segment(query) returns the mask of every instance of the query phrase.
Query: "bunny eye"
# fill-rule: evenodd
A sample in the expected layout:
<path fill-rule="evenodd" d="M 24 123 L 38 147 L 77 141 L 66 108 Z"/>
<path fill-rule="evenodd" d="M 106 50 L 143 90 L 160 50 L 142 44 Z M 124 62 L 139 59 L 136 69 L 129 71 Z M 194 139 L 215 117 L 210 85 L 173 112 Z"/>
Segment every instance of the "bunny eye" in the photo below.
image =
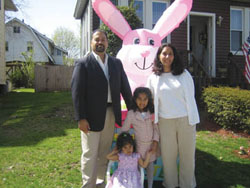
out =
<path fill-rule="evenodd" d="M 148 44 L 149 44 L 153 46 L 154 44 L 154 40 L 151 38 L 148 39 Z"/>
<path fill-rule="evenodd" d="M 139 44 L 140 43 L 140 39 L 139 38 L 135 38 L 134 40 L 134 44 Z"/>

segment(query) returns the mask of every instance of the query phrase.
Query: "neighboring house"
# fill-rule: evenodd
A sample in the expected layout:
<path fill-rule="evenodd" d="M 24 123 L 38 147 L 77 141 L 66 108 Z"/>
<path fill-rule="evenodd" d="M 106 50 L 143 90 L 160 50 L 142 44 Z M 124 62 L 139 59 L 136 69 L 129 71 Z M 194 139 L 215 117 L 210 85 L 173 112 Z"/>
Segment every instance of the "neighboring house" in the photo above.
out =
<path fill-rule="evenodd" d="M 5 54 L 5 11 L 17 11 L 17 9 L 12 0 L 0 0 L 0 94 L 2 90 L 2 89 L 6 84 L 6 71 Z"/>
<path fill-rule="evenodd" d="M 67 51 L 55 45 L 53 41 L 30 26 L 26 24 L 22 21 L 16 18 L 15 18 L 6 23 L 6 61 L 7 65 L 12 62 L 21 62 L 25 61 L 24 56 L 21 54 L 24 52 L 33 52 L 33 61 L 37 63 L 55 64 L 62 65 L 63 63 L 63 56 L 67 55 Z"/>
<path fill-rule="evenodd" d="M 167 38 L 166 41 L 172 43 L 181 53 L 187 63 L 187 66 L 199 65 L 199 71 L 203 71 L 203 75 L 206 75 L 206 79 L 212 80 L 214 84 L 225 84 L 233 86 L 243 84 L 243 87 L 248 87 L 243 76 L 244 66 L 245 62 L 241 47 L 244 42 L 250 33 L 250 0 L 193 0 L 193 6 L 190 13 L 187 18 L 180 24 L 179 28 L 175 29 Z M 90 42 L 92 31 L 99 27 L 100 21 L 98 17 L 93 10 L 91 5 L 91 1 L 87 0 L 77 0 L 74 15 L 75 19 L 81 19 L 82 36 L 81 47 L 81 57 L 90 50 Z M 166 0 L 136 0 L 134 1 L 138 8 L 137 13 L 138 17 L 143 21 L 143 28 L 152 29 L 154 25 L 163 12 L 174 1 Z M 112 2 L 116 5 L 123 5 L 127 6 L 130 2 L 130 0 L 113 0 Z M 193 75 L 197 75 L 200 73 L 191 71 Z M 190 67 L 190 71 L 196 69 L 198 68 Z"/>

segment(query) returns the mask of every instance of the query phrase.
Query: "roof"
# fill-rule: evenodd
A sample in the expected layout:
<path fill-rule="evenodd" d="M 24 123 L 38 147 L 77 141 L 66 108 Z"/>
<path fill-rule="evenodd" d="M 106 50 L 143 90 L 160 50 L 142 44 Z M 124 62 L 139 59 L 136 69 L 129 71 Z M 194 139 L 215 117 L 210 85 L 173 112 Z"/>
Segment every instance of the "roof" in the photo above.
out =
<path fill-rule="evenodd" d="M 47 37 L 46 35 L 42 34 L 30 26 L 26 24 L 22 21 L 17 18 L 13 18 L 13 19 L 7 22 L 6 24 L 10 24 L 8 23 L 13 22 L 15 21 L 21 24 L 22 25 L 23 25 L 29 29 L 30 29 L 31 33 L 34 35 L 38 42 L 41 46 L 42 48 L 48 56 L 50 60 L 54 63 L 55 63 L 55 61 L 46 47 L 41 41 L 39 37 L 43 38 L 44 39 L 50 43 L 53 47 L 58 49 L 62 51 L 63 53 L 68 54 L 68 52 L 60 47 L 56 45 L 55 45 L 54 41 Z"/>
<path fill-rule="evenodd" d="M 55 44 L 53 40 L 49 38 L 45 35 L 36 30 L 28 25 L 28 27 L 30 27 L 33 31 L 33 32 L 46 40 L 56 48 L 59 49 L 65 53 L 68 54 L 68 52 L 64 49 L 56 45 Z"/>
<path fill-rule="evenodd" d="M 75 5 L 74 17 L 77 19 L 81 19 L 82 16 L 84 11 L 85 10 L 87 5 L 89 1 L 90 0 L 77 0 L 76 7 Z"/>
<path fill-rule="evenodd" d="M 12 0 L 5 0 L 4 9 L 8 11 L 18 11 L 17 7 L 15 5 Z"/>

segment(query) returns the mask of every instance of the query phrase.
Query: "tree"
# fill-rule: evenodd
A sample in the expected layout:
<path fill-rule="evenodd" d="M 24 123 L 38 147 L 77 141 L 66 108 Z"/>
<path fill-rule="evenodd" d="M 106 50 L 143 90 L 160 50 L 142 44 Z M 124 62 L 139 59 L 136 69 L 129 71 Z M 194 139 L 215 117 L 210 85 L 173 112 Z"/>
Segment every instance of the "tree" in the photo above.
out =
<path fill-rule="evenodd" d="M 22 13 L 20 14 L 24 15 L 26 14 L 24 9 L 28 7 L 29 5 L 28 1 L 26 0 L 13 0 L 13 2 L 18 10 L 18 12 L 6 11 L 5 16 L 5 20 L 7 21 L 17 16 L 15 15 L 19 13 Z"/>
<path fill-rule="evenodd" d="M 23 8 L 27 6 L 27 0 L 13 0 L 13 2 L 15 5 L 19 10 L 23 10 Z"/>
<path fill-rule="evenodd" d="M 56 43 L 55 44 L 64 49 L 67 51 L 68 51 L 68 57 L 66 57 L 64 58 L 65 62 L 63 63 L 72 65 L 75 59 L 79 57 L 80 51 L 80 37 L 76 35 L 75 34 L 74 32 L 67 28 L 63 27 L 58 27 L 54 32 L 52 36 L 52 40 Z"/>
<path fill-rule="evenodd" d="M 130 26 L 132 30 L 142 27 L 142 23 L 141 21 L 136 14 L 136 8 L 134 8 L 134 4 L 132 0 L 129 7 L 125 6 L 123 6 L 117 7 L 118 11 L 119 9 L 121 13 L 124 17 Z M 116 56 L 119 50 L 121 49 L 122 45 L 122 40 L 116 35 L 103 23 L 102 23 L 100 27 L 100 29 L 104 30 L 107 33 L 109 44 L 107 51 L 107 53 L 113 56 Z"/>

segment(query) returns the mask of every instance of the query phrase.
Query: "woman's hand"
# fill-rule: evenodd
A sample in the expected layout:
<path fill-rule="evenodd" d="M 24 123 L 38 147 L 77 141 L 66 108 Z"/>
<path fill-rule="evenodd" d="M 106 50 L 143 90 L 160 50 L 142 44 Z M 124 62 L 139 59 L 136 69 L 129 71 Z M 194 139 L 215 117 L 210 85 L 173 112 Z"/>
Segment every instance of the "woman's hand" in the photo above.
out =
<path fill-rule="evenodd" d="M 157 141 L 153 141 L 152 145 L 151 150 L 153 154 L 156 154 L 158 147 L 158 142 Z"/>

